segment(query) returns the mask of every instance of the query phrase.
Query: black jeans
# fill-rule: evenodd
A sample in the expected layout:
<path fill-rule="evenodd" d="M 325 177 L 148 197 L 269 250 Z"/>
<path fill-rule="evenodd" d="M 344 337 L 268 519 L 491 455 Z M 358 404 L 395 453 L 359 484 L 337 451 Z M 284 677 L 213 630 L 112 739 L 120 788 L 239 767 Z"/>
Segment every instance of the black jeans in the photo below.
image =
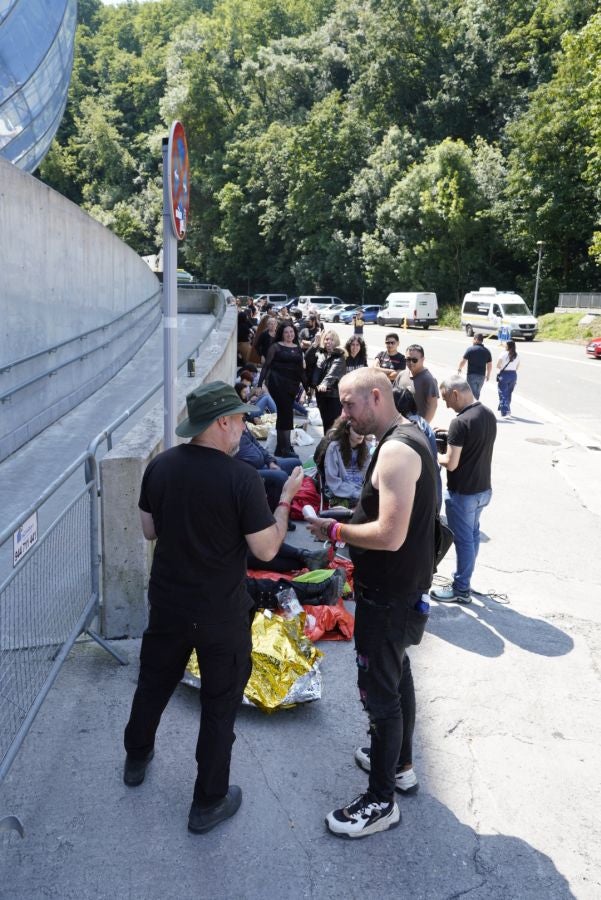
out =
<path fill-rule="evenodd" d="M 251 670 L 251 641 L 250 626 L 253 614 L 245 613 L 240 618 L 219 624 L 197 625 L 176 617 L 169 611 L 151 607 L 148 627 L 142 639 L 138 685 L 133 700 L 130 718 L 125 730 L 124 741 L 126 751 L 132 758 L 144 758 L 154 747 L 155 736 L 162 713 L 183 675 L 192 650 L 196 650 L 201 676 L 200 701 L 201 705 L 200 724 L 196 750 L 198 773 L 194 790 L 194 801 L 203 805 L 210 805 L 226 795 L 228 791 L 231 751 L 235 739 L 234 722 Z"/>
<path fill-rule="evenodd" d="M 390 802 L 394 796 L 396 769 L 412 762 L 412 743 L 416 710 L 415 694 L 409 659 L 405 652 L 408 645 L 406 630 L 407 611 L 420 599 L 421 593 L 406 597 L 390 606 L 372 604 L 359 599 L 356 605 L 355 622 L 355 643 L 358 671 L 358 683 L 360 698 L 369 716 L 371 740 L 369 790 L 381 801 Z"/>
<path fill-rule="evenodd" d="M 317 404 L 322 420 L 324 436 L 333 425 L 335 420 L 340 416 L 342 409 L 341 403 L 338 395 L 332 396 L 327 396 L 322 392 L 316 391 L 315 395 Z"/>

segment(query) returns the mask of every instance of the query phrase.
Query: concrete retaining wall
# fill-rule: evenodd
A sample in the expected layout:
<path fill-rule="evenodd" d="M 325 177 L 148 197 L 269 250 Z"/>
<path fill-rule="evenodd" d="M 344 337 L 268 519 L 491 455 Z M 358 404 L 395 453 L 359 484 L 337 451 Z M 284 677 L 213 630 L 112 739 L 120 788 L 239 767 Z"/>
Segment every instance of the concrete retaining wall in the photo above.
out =
<path fill-rule="evenodd" d="M 0 462 L 103 385 L 135 354 L 160 322 L 160 282 L 135 252 L 78 207 L 36 179 L 0 158 L 0 246 L 2 250 L 2 286 L 0 290 Z"/>
<path fill-rule="evenodd" d="M 12 361 L 108 322 L 156 292 L 160 285 L 156 277 L 135 252 L 77 206 L 38 180 L 0 158 L 0 246 L 2 250 L 2 287 L 0 295 L 0 364 Z"/>
<path fill-rule="evenodd" d="M 102 634 L 107 638 L 140 637 L 147 623 L 147 590 L 153 546 L 142 535 L 137 504 L 142 476 L 148 462 L 163 449 L 163 407 L 161 402 L 100 462 L 102 502 L 103 584 Z M 191 389 L 203 383 L 220 379 L 233 384 L 237 354 L 237 315 L 235 306 L 217 311 L 217 316 L 224 314 L 215 329 L 202 347 L 196 362 L 197 378 L 179 381 L 177 399 L 179 411 L 178 421 L 185 416 L 185 396 Z"/>

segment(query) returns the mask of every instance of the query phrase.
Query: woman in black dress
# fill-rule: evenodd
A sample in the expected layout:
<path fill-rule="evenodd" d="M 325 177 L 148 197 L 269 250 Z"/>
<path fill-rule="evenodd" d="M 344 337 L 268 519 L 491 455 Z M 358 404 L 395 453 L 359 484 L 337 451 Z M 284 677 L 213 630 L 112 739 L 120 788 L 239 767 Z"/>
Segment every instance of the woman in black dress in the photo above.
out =
<path fill-rule="evenodd" d="M 269 348 L 259 380 L 259 387 L 265 382 L 277 408 L 276 426 L 277 440 L 275 451 L 276 456 L 288 457 L 294 455 L 290 441 L 290 434 L 293 427 L 293 405 L 300 386 L 305 381 L 305 370 L 303 353 L 299 345 L 296 331 L 290 321 L 283 320 L 278 326 L 273 344 Z"/>

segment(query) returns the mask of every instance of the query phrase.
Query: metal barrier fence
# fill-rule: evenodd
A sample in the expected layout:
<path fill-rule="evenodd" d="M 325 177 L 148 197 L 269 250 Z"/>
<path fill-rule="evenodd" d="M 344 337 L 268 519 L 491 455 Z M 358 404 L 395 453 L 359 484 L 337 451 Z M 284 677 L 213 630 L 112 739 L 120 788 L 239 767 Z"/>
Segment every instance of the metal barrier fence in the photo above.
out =
<path fill-rule="evenodd" d="M 559 296 L 559 308 L 565 308 L 590 309 L 601 309 L 601 293 L 576 293 L 561 293 Z"/>
<path fill-rule="evenodd" d="M 128 662 L 90 628 L 99 611 L 100 589 L 98 475 L 95 457 L 87 451 L 75 460 L 18 519 L 7 526 L 0 535 L 0 547 L 10 540 L 28 519 L 79 469 L 85 466 L 85 484 L 40 538 L 17 563 L 13 571 L 0 587 L 0 784 L 8 772 L 45 698 L 57 677 L 63 663 L 78 637 L 85 633 L 94 639 L 123 665 Z M 23 828 L 16 815 L 0 819 L 0 829 L 11 827 L 24 834 Z"/>
<path fill-rule="evenodd" d="M 100 492 L 96 454 L 103 441 L 111 450 L 114 431 L 153 396 L 163 386 L 161 379 L 92 440 L 87 448 L 37 499 L 0 533 L 0 551 L 14 535 L 79 469 L 83 470 L 85 483 L 42 536 L 17 563 L 13 571 L 0 586 L 0 785 L 6 776 L 65 660 L 77 639 L 84 634 L 92 638 L 124 666 L 129 662 L 90 627 L 100 610 Z M 23 838 L 24 828 L 16 815 L 0 817 L 0 831 L 15 828 Z M 216 321 L 221 322 L 225 307 L 224 303 L 216 312 Z M 202 340 L 193 352 L 198 354 L 203 344 Z M 185 360 L 177 368 L 182 371 L 187 365 Z"/>

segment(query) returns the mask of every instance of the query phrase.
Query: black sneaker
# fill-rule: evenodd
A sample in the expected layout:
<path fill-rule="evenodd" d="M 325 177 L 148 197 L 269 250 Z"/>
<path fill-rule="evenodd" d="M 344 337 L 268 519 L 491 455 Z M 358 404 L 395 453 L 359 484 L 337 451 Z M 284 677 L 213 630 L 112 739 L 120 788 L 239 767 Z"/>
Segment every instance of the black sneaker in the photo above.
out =
<path fill-rule="evenodd" d="M 197 834 L 205 833 L 235 814 L 241 805 L 242 793 L 240 787 L 231 784 L 225 797 L 209 807 L 203 807 L 193 802 L 189 813 L 188 830 Z"/>
<path fill-rule="evenodd" d="M 145 776 L 145 772 L 147 767 L 154 755 L 154 749 L 147 756 L 141 759 L 133 758 L 127 754 L 123 774 L 123 780 L 126 785 L 131 787 L 138 786 L 143 783 Z"/>
<path fill-rule="evenodd" d="M 334 810 L 327 815 L 325 821 L 330 831 L 336 835 L 352 838 L 359 838 L 390 829 L 399 825 L 401 817 L 398 806 L 395 801 L 387 802 L 378 801 L 371 793 L 367 792 L 354 800 L 345 808 Z"/>
<path fill-rule="evenodd" d="M 411 794 L 416 793 L 419 788 L 419 783 L 413 768 L 403 771 L 396 769 L 395 789 L 402 794 Z M 369 772 L 371 768 L 370 759 L 370 747 L 362 747 L 356 749 L 354 756 L 356 762 L 364 771 Z"/>
<path fill-rule="evenodd" d="M 305 550 L 301 551 L 305 567 L 312 571 L 319 569 L 325 569 L 329 568 L 329 551 L 327 550 L 315 550 L 317 551 Z"/>

